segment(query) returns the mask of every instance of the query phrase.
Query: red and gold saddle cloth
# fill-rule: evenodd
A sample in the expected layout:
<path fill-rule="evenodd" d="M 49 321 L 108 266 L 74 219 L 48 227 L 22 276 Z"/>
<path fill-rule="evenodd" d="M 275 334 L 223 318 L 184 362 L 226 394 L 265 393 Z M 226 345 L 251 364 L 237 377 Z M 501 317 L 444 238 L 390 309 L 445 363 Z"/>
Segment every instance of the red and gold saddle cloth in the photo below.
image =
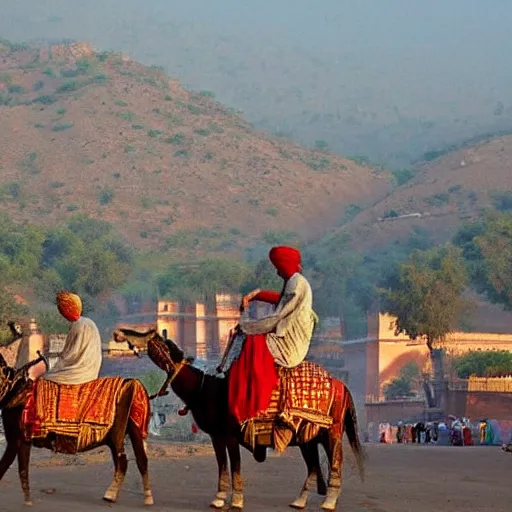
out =
<path fill-rule="evenodd" d="M 299 443 L 305 443 L 317 436 L 321 428 L 341 428 L 347 404 L 347 395 L 345 386 L 339 381 L 331 376 L 325 369 L 318 365 L 310 362 L 305 362 L 292 369 L 277 368 L 279 380 L 272 392 L 269 408 L 243 423 L 244 441 L 251 446 L 261 443 L 261 439 L 268 439 L 265 444 L 273 446 L 278 452 L 282 452 L 294 438 Z"/>
<path fill-rule="evenodd" d="M 74 454 L 102 442 L 114 423 L 119 395 L 123 386 L 127 384 L 127 380 L 119 377 L 105 377 L 84 384 L 74 385 L 59 384 L 40 378 L 35 384 L 25 403 L 22 418 L 22 428 L 25 439 L 36 446 L 49 448 L 61 453 Z M 133 379 L 133 392 L 130 417 L 141 430 L 145 439 L 147 436 L 150 412 L 147 393 L 140 381 Z"/>

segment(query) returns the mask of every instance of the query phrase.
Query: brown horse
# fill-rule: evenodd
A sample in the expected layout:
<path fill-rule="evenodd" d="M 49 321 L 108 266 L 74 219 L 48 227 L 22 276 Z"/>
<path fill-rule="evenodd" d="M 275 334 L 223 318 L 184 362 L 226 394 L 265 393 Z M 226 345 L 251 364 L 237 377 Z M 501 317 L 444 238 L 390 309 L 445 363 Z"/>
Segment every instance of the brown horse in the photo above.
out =
<path fill-rule="evenodd" d="M 156 331 L 152 330 L 142 333 L 127 329 L 119 329 L 114 332 L 114 341 L 125 342 L 137 353 L 142 350 L 147 350 L 150 358 L 169 374 L 159 394 L 168 394 L 164 391 L 170 383 L 173 390 L 192 412 L 195 421 L 200 429 L 210 435 L 218 464 L 218 490 L 215 498 L 211 504 L 212 508 L 220 509 L 224 507 L 228 498 L 229 478 L 227 460 L 229 456 L 232 484 L 231 508 L 242 509 L 244 505 L 244 493 L 241 472 L 240 445 L 253 453 L 257 461 L 263 462 L 266 457 L 256 454 L 252 447 L 244 442 L 239 423 L 229 414 L 227 379 L 213 375 L 209 375 L 190 364 L 190 359 L 185 359 L 184 354 L 175 343 L 169 340 L 164 341 Z M 317 437 L 305 444 L 299 444 L 294 437 L 290 445 L 299 447 L 307 467 L 307 476 L 300 494 L 289 506 L 298 509 L 303 509 L 307 506 L 309 486 L 316 480 L 318 494 L 327 496 L 321 506 L 325 510 L 335 510 L 341 489 L 342 467 L 342 437 L 345 430 L 357 462 L 361 478 L 364 479 L 364 455 L 358 433 L 355 406 L 350 393 L 346 390 L 348 402 L 343 418 L 333 418 L 341 427 L 341 431 L 327 428 L 321 429 Z M 321 472 L 318 447 L 323 446 L 328 456 L 330 467 L 328 487 Z"/>
<path fill-rule="evenodd" d="M 106 502 L 116 502 L 123 483 L 127 469 L 127 459 L 124 447 L 124 439 L 128 433 L 132 444 L 138 468 L 142 476 L 144 491 L 144 505 L 153 505 L 153 500 L 148 471 L 148 461 L 141 429 L 131 420 L 130 413 L 133 397 L 138 386 L 142 386 L 141 382 L 134 379 L 124 379 L 117 398 L 114 423 L 103 439 L 93 445 L 89 445 L 79 451 L 85 451 L 105 445 L 110 448 L 115 466 L 115 472 L 113 480 L 103 498 Z M 27 386 L 32 385 L 27 375 L 27 368 L 42 360 L 43 356 L 17 370 L 7 367 L 0 355 L 0 367 L 3 376 L 4 390 L 8 385 L 9 391 L 2 394 L 0 401 L 5 436 L 7 444 L 5 451 L 0 461 L 0 481 L 17 456 L 18 458 L 18 470 L 24 497 L 25 505 L 32 505 L 29 483 L 29 464 L 32 443 L 26 441 L 22 427 L 22 417 L 24 406 L 24 399 L 27 395 Z M 51 449 L 53 445 L 50 438 L 44 447 Z M 146 405 L 149 411 L 149 399 L 144 390 L 147 403 Z"/>

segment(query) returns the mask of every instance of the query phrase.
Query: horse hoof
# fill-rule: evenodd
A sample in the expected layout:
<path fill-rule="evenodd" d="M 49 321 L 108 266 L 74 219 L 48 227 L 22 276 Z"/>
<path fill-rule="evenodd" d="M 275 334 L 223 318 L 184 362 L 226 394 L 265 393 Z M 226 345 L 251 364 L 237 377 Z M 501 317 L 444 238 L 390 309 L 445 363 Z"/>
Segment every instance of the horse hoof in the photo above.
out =
<path fill-rule="evenodd" d="M 297 510 L 303 510 L 305 509 L 307 505 L 307 501 L 301 500 L 302 499 L 298 499 L 293 502 L 289 504 L 289 507 L 294 509 Z"/>
<path fill-rule="evenodd" d="M 33 503 L 30 499 L 29 501 L 25 501 L 24 504 L 24 506 L 33 506 Z"/>
<path fill-rule="evenodd" d="M 211 502 L 210 507 L 217 510 L 222 509 L 224 508 L 226 503 L 225 500 L 216 498 Z"/>
<path fill-rule="evenodd" d="M 244 496 L 240 494 L 234 493 L 233 496 L 231 506 L 231 510 L 238 511 L 239 511 L 243 510 L 244 506 Z"/>
<path fill-rule="evenodd" d="M 337 506 L 337 502 L 335 501 L 327 500 L 323 502 L 321 506 L 322 510 L 326 511 L 331 512 L 335 511 Z"/>
<path fill-rule="evenodd" d="M 153 497 L 151 493 L 149 493 L 145 495 L 144 500 L 144 505 L 146 506 L 150 506 L 154 505 L 154 501 Z"/>
<path fill-rule="evenodd" d="M 117 500 L 117 495 L 114 493 L 106 491 L 108 492 L 104 494 L 103 500 L 106 502 L 111 503 L 115 503 Z"/>

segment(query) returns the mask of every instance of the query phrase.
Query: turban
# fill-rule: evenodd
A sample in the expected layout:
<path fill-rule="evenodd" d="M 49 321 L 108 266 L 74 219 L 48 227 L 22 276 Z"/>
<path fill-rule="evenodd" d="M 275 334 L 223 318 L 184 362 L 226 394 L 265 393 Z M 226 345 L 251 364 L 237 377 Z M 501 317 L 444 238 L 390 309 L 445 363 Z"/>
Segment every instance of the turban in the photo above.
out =
<path fill-rule="evenodd" d="M 77 321 L 81 317 L 82 311 L 82 302 L 79 296 L 70 292 L 62 291 L 57 294 L 57 299 L 56 301 L 58 309 L 62 316 L 71 322 Z"/>
<path fill-rule="evenodd" d="M 288 279 L 293 275 L 301 270 L 301 253 L 296 249 L 291 247 L 281 246 L 271 248 L 269 255 L 269 259 L 283 278 Z"/>

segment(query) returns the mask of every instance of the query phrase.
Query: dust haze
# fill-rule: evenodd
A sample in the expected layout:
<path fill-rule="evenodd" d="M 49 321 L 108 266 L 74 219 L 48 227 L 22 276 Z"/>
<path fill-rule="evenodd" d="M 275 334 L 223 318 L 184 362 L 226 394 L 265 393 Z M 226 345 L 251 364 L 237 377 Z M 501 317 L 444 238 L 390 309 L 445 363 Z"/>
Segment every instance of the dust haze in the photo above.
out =
<path fill-rule="evenodd" d="M 448 147 L 474 137 L 511 131 L 512 125 L 512 69 L 508 64 L 511 41 L 512 2 L 505 0 L 485 2 L 479 0 L 421 0 L 322 0 L 318 1 L 232 0 L 111 0 L 107 1 L 49 0 L 0 0 L 0 36 L 14 41 L 61 40 L 85 40 L 102 50 L 121 51 L 146 64 L 162 66 L 170 75 L 181 80 L 186 88 L 212 91 L 219 101 L 242 112 L 257 128 L 313 146 L 323 146 L 351 157 L 366 158 L 384 165 L 406 167 L 429 151 Z"/>

